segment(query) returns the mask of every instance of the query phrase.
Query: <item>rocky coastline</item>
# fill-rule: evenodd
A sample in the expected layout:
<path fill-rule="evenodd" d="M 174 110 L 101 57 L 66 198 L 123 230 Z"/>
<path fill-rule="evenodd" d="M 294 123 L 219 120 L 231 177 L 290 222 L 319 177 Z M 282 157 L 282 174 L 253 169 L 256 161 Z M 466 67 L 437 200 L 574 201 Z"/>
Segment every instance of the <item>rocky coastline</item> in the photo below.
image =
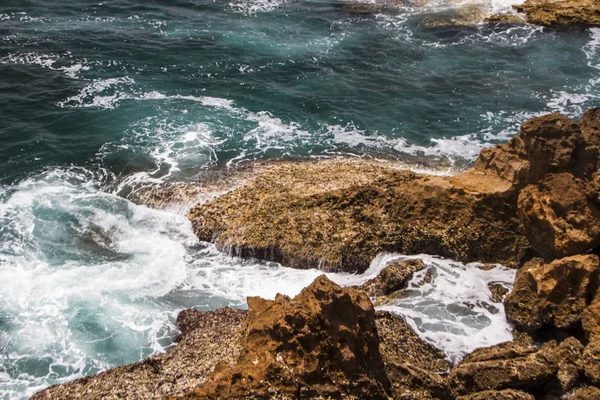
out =
<path fill-rule="evenodd" d="M 467 261 L 503 262 L 518 269 L 513 291 L 494 290 L 496 301 L 504 301 L 507 319 L 514 324 L 514 341 L 476 350 L 456 365 L 449 364 L 444 354 L 420 338 L 401 317 L 375 310 L 373 303 L 383 304 L 404 288 L 413 273 L 424 267 L 418 259 L 387 266 L 376 278 L 358 287 L 340 287 L 322 275 L 293 299 L 279 294 L 274 301 L 248 297 L 248 311 L 225 309 L 208 312 L 185 310 L 177 319 L 182 333 L 178 344 L 165 354 L 47 389 L 35 395 L 34 399 L 116 398 L 283 399 L 600 399 L 600 195 L 600 109 L 591 109 L 578 122 L 555 113 L 527 121 L 511 142 L 482 150 L 473 168 L 451 177 L 430 176 L 397 169 L 373 162 L 338 160 L 275 164 L 233 191 L 197 205 L 188 214 L 198 236 L 236 254 L 278 261 L 297 268 L 320 267 L 325 270 L 362 271 L 378 251 L 395 251 L 411 254 L 429 252 Z"/>

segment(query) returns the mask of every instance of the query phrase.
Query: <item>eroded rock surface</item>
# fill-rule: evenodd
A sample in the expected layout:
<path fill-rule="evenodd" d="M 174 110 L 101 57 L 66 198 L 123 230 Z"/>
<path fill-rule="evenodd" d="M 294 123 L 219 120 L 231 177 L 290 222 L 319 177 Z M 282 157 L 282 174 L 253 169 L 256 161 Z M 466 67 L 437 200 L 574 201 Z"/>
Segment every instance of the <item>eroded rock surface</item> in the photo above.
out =
<path fill-rule="evenodd" d="M 225 365 L 234 364 L 242 350 L 239 330 L 246 317 L 247 311 L 226 308 L 210 312 L 186 311 L 180 318 L 182 333 L 179 344 L 163 355 L 151 357 L 137 363 L 112 369 L 97 375 L 76 380 L 65 384 L 53 386 L 33 396 L 33 399 L 149 399 L 180 395 L 203 383 L 218 364 Z"/>
<path fill-rule="evenodd" d="M 597 255 L 578 255 L 556 260 L 546 265 L 541 259 L 533 260 L 526 264 L 518 271 L 512 292 L 505 298 L 505 306 L 507 319 L 522 328 L 529 331 L 535 331 L 546 325 L 552 326 L 562 329 L 574 329 L 581 320 L 584 311 L 591 301 L 598 287 L 599 281 L 599 261 Z"/>
<path fill-rule="evenodd" d="M 359 287 L 358 289 L 364 291 L 370 298 L 386 296 L 401 289 L 405 288 L 408 282 L 412 277 L 414 273 L 425 268 L 425 265 L 422 260 L 416 259 L 412 260 L 408 260 L 392 264 L 387 266 L 379 273 L 377 277 L 368 281 Z"/>
<path fill-rule="evenodd" d="M 539 25 L 555 27 L 578 25 L 589 26 L 600 26 L 600 3 L 596 0 L 526 0 L 523 4 L 515 6 L 515 9 L 526 14 L 528 22 Z"/>

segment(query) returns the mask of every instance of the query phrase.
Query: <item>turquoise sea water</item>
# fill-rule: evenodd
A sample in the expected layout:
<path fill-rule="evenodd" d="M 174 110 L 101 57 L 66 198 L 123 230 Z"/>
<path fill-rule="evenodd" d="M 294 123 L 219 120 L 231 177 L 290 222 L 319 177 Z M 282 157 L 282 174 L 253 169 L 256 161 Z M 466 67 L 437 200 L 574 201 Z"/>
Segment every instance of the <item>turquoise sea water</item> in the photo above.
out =
<path fill-rule="evenodd" d="M 401 6 L 374 14 L 356 14 L 342 1 L 244 0 L 98 1 L 0 0 L 0 398 L 27 398 L 41 388 L 163 351 L 171 345 L 177 311 L 193 305 L 207 310 L 226 305 L 243 306 L 246 294 L 272 296 L 279 290 L 293 295 L 316 276 L 318 271 L 292 271 L 272 264 L 244 261 L 220 255 L 210 245 L 197 242 L 185 217 L 136 205 L 127 199 L 131 190 L 154 183 L 195 179 L 213 168 L 231 168 L 261 159 L 351 156 L 391 158 L 420 163 L 420 167 L 437 166 L 459 169 L 472 162 L 483 145 L 506 141 L 526 118 L 554 111 L 578 118 L 586 108 L 600 105 L 600 29 L 554 32 L 530 26 L 480 25 L 468 27 L 427 28 L 426 21 L 433 15 L 453 13 L 453 6 L 442 4 L 422 9 Z M 488 13 L 509 9 L 511 1 L 485 1 Z M 335 276 L 342 281 L 353 277 Z"/>

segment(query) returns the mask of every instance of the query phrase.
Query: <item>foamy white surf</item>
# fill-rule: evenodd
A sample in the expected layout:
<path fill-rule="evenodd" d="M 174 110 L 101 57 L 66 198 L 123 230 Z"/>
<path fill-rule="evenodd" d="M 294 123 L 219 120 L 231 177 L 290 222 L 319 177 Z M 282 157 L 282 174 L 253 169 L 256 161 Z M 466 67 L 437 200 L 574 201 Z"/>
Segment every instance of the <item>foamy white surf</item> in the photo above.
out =
<path fill-rule="evenodd" d="M 477 263 L 465 264 L 432 256 L 405 256 L 394 254 L 384 254 L 377 257 L 372 264 L 372 268 L 379 269 L 381 265 L 413 258 L 421 258 L 425 263 L 427 268 L 414 274 L 402 296 L 379 309 L 389 311 L 402 315 L 415 331 L 423 338 L 445 352 L 449 360 L 456 363 L 473 350 L 512 340 L 512 328 L 506 319 L 503 305 L 491 301 L 491 292 L 488 285 L 497 283 L 511 289 L 517 271 L 498 265 L 488 271 L 480 270 L 481 264 Z M 431 276 L 431 283 L 422 282 L 427 273 Z"/>

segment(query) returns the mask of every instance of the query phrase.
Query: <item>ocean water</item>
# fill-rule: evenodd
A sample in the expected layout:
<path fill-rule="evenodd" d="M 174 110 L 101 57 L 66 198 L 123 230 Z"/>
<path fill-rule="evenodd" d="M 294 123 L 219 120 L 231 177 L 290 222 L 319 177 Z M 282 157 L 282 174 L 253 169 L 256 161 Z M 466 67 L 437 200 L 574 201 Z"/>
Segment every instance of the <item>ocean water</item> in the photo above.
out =
<path fill-rule="evenodd" d="M 486 25 L 428 28 L 430 18 L 453 14 L 466 3 L 438 1 L 424 8 L 400 5 L 369 14 L 354 12 L 356 5 L 347 1 L 299 0 L 95 0 L 1 0 L 0 13 L 0 399 L 26 399 L 39 389 L 168 350 L 176 330 L 173 321 L 180 309 L 194 307 L 207 310 L 222 306 L 244 307 L 246 295 L 273 297 L 278 291 L 292 295 L 311 282 L 320 271 L 294 271 L 275 264 L 233 258 L 218 253 L 210 244 L 197 242 L 184 215 L 148 209 L 129 200 L 133 191 L 148 185 L 197 179 L 213 169 L 234 168 L 259 160 L 352 156 L 396 159 L 452 173 L 470 164 L 483 146 L 507 141 L 527 118 L 555 111 L 578 118 L 586 108 L 600 105 L 600 29 L 555 32 L 536 27 Z M 421 334 L 456 360 L 473 346 L 487 345 L 510 337 L 501 310 L 487 304 L 489 278 L 510 285 L 511 273 L 503 268 L 482 277 L 475 266 L 423 256 L 438 280 L 394 305 Z M 364 275 L 329 275 L 340 284 L 361 283 L 398 255 L 382 255 Z M 480 1 L 486 13 L 509 10 L 513 0 Z M 475 303 L 474 316 L 460 307 L 443 308 L 443 304 Z"/>

